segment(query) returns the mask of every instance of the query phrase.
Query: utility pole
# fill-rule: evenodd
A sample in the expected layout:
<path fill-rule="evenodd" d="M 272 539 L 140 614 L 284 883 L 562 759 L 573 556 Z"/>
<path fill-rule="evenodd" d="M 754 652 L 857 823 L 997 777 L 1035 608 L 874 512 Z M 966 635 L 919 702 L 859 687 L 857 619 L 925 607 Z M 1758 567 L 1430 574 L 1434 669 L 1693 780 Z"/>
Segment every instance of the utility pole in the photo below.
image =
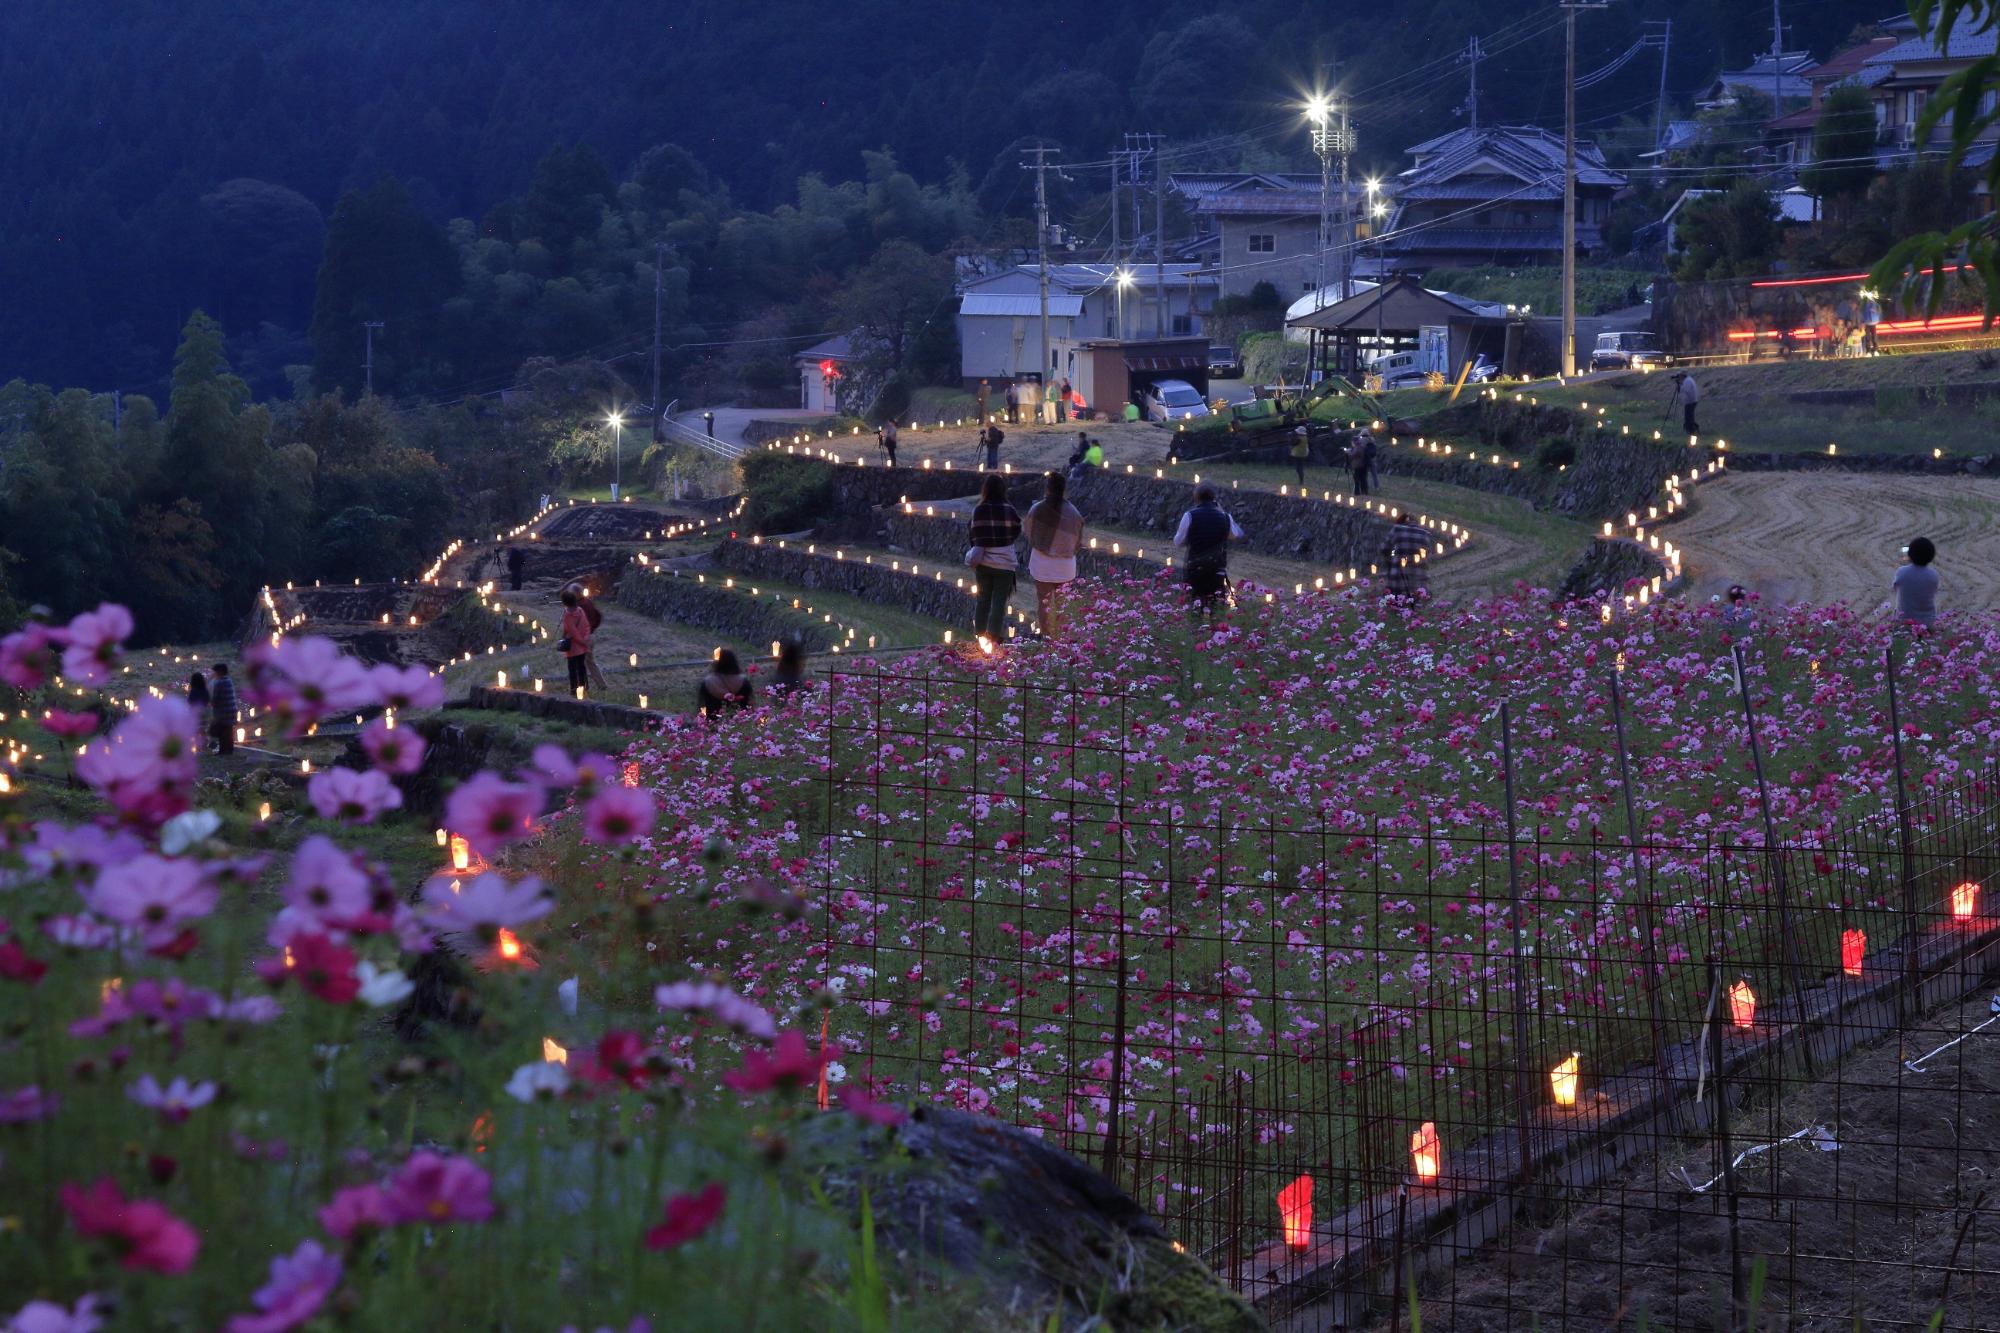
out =
<path fill-rule="evenodd" d="M 1562 314 L 1560 368 L 1565 378 L 1576 374 L 1575 292 L 1576 266 L 1576 125 L 1575 95 L 1576 75 L 1575 39 L 1577 14 L 1582 9 L 1604 9 L 1607 0 L 1560 0 L 1565 16 L 1565 120 L 1564 157 Z"/>
<path fill-rule="evenodd" d="M 1659 84 L 1656 106 L 1654 133 L 1654 147 L 1657 152 L 1663 146 L 1663 120 L 1665 99 L 1667 88 L 1667 73 L 1671 39 L 1672 19 L 1662 20 L 1660 40 L 1661 55 Z"/>
<path fill-rule="evenodd" d="M 1468 40 L 1467 50 L 1459 59 L 1469 67 L 1469 90 L 1466 106 L 1469 128 L 1475 133 L 1479 130 L 1478 63 L 1485 56 L 1479 38 L 1476 34 Z"/>
<path fill-rule="evenodd" d="M 1315 309 L 1327 306 L 1328 257 L 1332 247 L 1331 176 L 1334 133 L 1331 120 L 1332 108 L 1330 100 L 1322 94 L 1316 94 L 1306 103 L 1306 115 L 1312 127 L 1312 145 L 1320 164 L 1319 216 L 1317 238 L 1317 266 Z"/>
<path fill-rule="evenodd" d="M 1038 144 L 1033 150 L 1035 162 L 1022 164 L 1023 170 L 1032 170 L 1035 174 L 1039 280 L 1040 349 L 1038 383 L 1045 388 L 1053 382 L 1054 359 L 1050 339 L 1048 242 L 1050 231 L 1050 222 L 1046 189 L 1046 178 L 1049 167 L 1047 146 Z M 1057 169 L 1059 179 L 1068 179 Z"/>
<path fill-rule="evenodd" d="M 1357 229 L 1350 197 L 1349 171 L 1353 140 L 1350 122 L 1350 102 L 1343 97 L 1340 104 L 1339 152 L 1340 156 L 1340 207 L 1344 233 L 1340 267 L 1340 293 L 1343 300 L 1352 294 L 1353 251 L 1357 243 Z"/>
<path fill-rule="evenodd" d="M 1158 136 L 1154 136 L 1152 149 L 1155 169 L 1155 227 L 1154 231 L 1156 304 L 1158 324 L 1158 336 L 1165 337 L 1169 332 L 1167 287 L 1164 281 L 1164 224 L 1163 220 L 1164 170 L 1164 156 L 1160 149 Z"/>
<path fill-rule="evenodd" d="M 651 412 L 652 418 L 652 439 L 656 444 L 664 438 L 663 405 L 661 395 L 662 313 L 663 270 L 664 242 L 656 242 L 655 257 L 655 291 L 653 335 Z"/>
<path fill-rule="evenodd" d="M 1780 8 L 1780 0 L 1772 0 L 1772 16 L 1773 42 L 1771 55 L 1772 69 L 1772 109 L 1771 114 L 1774 118 L 1783 114 L 1781 100 L 1781 72 L 1782 28 Z"/>
<path fill-rule="evenodd" d="M 372 396 L 372 336 L 374 331 L 384 327 L 384 321 L 363 321 L 365 341 L 364 372 L 365 381 L 364 396 Z"/>
<path fill-rule="evenodd" d="M 1111 264 L 1115 283 L 1123 265 L 1123 254 L 1120 234 L 1122 201 L 1120 191 L 1122 157 L 1122 150 L 1113 149 L 1111 153 L 1112 177 L 1110 218 L 1111 234 Z M 1115 336 L 1122 340 L 1125 336 L 1122 312 L 1122 284 L 1117 291 L 1117 312 L 1114 329 Z"/>

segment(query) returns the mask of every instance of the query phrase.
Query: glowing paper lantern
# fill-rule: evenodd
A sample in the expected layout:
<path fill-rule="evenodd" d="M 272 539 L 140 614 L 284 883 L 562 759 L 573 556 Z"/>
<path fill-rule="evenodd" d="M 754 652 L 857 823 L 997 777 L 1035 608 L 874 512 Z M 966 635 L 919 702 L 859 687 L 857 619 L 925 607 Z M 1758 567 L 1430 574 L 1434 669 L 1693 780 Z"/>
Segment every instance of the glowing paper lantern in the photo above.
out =
<path fill-rule="evenodd" d="M 1953 917 L 1961 920 L 1973 917 L 1979 891 L 1978 883 L 1968 881 L 1955 886 L 1951 892 L 1951 908 Z"/>
<path fill-rule="evenodd" d="M 470 868 L 470 850 L 468 841 L 461 835 L 451 834 L 449 840 L 449 845 L 452 867 L 456 871 L 464 871 Z"/>
<path fill-rule="evenodd" d="M 1560 1062 L 1551 1070 L 1550 1077 L 1553 1101 L 1556 1105 L 1566 1107 L 1575 1105 L 1578 1090 L 1580 1067 L 1580 1055 L 1573 1052 L 1568 1058 Z"/>
<path fill-rule="evenodd" d="M 1284 1243 L 1290 1248 L 1301 1249 L 1309 1247 L 1312 1219 L 1312 1177 L 1304 1173 L 1278 1192 L 1277 1203 L 1280 1211 Z"/>
<path fill-rule="evenodd" d="M 523 955 L 524 947 L 518 936 L 508 928 L 502 927 L 497 931 L 496 948 L 501 959 L 509 962 L 518 961 Z"/>
<path fill-rule="evenodd" d="M 448 836 L 447 831 L 441 827 L 435 830 L 435 836 L 436 844 L 441 848 L 448 846 Z"/>
<path fill-rule="evenodd" d="M 542 1041 L 542 1055 L 544 1062 L 567 1065 L 568 1050 L 552 1038 L 545 1037 Z"/>
<path fill-rule="evenodd" d="M 821 1061 L 816 1092 L 816 1108 L 823 1112 L 828 1110 L 830 1106 L 827 1049 L 830 1015 L 823 1013 L 820 1046 Z"/>
<path fill-rule="evenodd" d="M 1731 1017 L 1734 1026 L 1745 1029 L 1750 1028 L 1754 1021 L 1757 1001 L 1754 992 L 1747 982 L 1739 980 L 1731 988 L 1728 995 Z"/>
<path fill-rule="evenodd" d="M 1440 1173 L 1441 1151 L 1434 1122 L 1424 1122 L 1418 1131 L 1412 1134 L 1410 1151 L 1413 1171 L 1420 1183 L 1435 1181 Z"/>
<path fill-rule="evenodd" d="M 1859 929 L 1847 929 L 1842 932 L 1841 941 L 1841 959 L 1843 973 L 1850 976 L 1860 976 L 1865 956 L 1866 940 L 1865 932 Z"/>

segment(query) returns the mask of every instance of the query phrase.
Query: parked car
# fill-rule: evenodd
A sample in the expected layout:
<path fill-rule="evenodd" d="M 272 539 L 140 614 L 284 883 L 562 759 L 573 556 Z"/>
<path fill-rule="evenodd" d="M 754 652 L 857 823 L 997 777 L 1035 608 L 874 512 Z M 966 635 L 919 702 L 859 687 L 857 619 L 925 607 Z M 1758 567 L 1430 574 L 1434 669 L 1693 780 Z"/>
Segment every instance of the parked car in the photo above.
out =
<path fill-rule="evenodd" d="M 1652 333 L 1643 330 L 1599 333 L 1589 361 L 1590 371 L 1618 369 L 1626 370 L 1650 368 L 1669 364 L 1669 359 Z"/>
<path fill-rule="evenodd" d="M 1384 354 L 1367 363 L 1370 372 L 1379 376 L 1384 391 L 1424 385 L 1427 381 L 1431 368 L 1426 358 L 1419 352 L 1410 351 Z"/>
<path fill-rule="evenodd" d="M 1233 379 L 1240 378 L 1243 368 L 1235 347 L 1229 344 L 1211 345 L 1208 354 L 1208 370 L 1211 378 Z"/>
<path fill-rule="evenodd" d="M 1148 420 L 1163 422 L 1182 420 L 1211 415 L 1211 409 L 1200 393 L 1191 384 L 1181 380 L 1168 379 L 1159 381 L 1145 388 L 1143 392 L 1143 402 Z"/>

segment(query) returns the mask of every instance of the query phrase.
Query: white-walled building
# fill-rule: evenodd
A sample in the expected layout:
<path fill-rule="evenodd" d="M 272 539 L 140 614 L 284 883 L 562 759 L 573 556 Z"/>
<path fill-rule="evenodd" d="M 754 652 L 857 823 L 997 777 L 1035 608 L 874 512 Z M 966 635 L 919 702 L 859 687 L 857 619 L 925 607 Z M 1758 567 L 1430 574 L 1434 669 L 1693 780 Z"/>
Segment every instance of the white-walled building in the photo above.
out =
<path fill-rule="evenodd" d="M 1203 317 L 1217 295 L 1217 278 L 1198 264 L 1172 263 L 1164 265 L 1164 288 L 1156 281 L 1154 265 L 1135 264 L 1121 293 L 1113 264 L 1063 264 L 1050 266 L 1049 348 L 1042 348 L 1038 268 L 1028 264 L 965 283 L 957 318 L 963 380 L 969 387 L 980 381 L 1035 377 L 1043 371 L 1053 372 L 1052 378 L 1074 373 L 1078 349 L 1085 343 L 1119 338 L 1148 339 L 1201 335 Z M 1164 320 L 1156 296 L 1165 291 Z"/>

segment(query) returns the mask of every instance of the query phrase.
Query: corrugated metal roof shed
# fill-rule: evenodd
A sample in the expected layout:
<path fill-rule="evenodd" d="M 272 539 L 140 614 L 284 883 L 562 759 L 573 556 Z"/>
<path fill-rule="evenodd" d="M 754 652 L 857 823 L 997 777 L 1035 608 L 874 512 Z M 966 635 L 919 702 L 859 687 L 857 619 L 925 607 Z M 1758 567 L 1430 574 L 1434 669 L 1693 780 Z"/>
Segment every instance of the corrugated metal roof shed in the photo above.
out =
<path fill-rule="evenodd" d="M 970 316 L 1027 317 L 1040 318 L 1040 299 L 1038 295 L 968 293 L 962 299 L 959 314 Z M 1081 316 L 1083 297 L 1051 294 L 1048 304 L 1050 317 L 1071 318 Z"/>

